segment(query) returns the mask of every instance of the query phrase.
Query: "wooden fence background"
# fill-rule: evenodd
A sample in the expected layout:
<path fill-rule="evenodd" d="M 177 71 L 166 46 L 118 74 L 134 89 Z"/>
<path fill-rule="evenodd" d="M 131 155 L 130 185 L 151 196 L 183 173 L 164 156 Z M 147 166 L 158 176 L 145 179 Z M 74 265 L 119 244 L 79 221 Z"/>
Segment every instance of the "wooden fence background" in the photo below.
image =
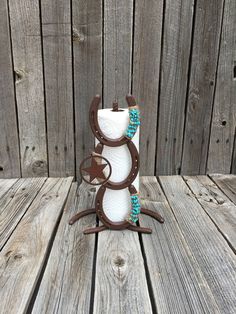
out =
<path fill-rule="evenodd" d="M 116 98 L 121 105 L 125 105 L 125 95 L 130 92 L 134 94 L 142 109 L 141 172 L 146 175 L 163 174 L 236 173 L 235 129 L 236 121 L 236 0 L 57 0 L 2 0 L 0 8 L 0 159 L 0 177 L 57 176 L 73 175 L 77 172 L 79 163 L 89 152 L 93 145 L 92 135 L 88 126 L 87 114 L 90 102 L 95 94 L 102 94 L 104 107 L 109 107 Z"/>

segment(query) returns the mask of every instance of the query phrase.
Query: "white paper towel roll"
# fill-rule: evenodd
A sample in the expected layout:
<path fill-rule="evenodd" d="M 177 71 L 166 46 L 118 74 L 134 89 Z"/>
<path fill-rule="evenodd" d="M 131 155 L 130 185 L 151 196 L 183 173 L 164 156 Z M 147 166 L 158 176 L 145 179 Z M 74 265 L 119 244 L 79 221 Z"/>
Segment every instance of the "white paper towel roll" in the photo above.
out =
<path fill-rule="evenodd" d="M 120 190 L 116 190 L 106 189 L 103 200 L 103 208 L 105 213 L 110 220 L 114 222 L 119 222 L 125 220 L 131 210 L 130 195 L 128 188 Z M 129 114 L 128 109 L 119 109 L 123 111 L 112 111 L 112 109 L 104 109 L 98 110 L 98 119 L 99 125 L 103 133 L 110 138 L 116 139 L 124 135 L 129 123 Z M 119 182 L 127 178 L 131 168 L 131 156 L 126 144 L 118 147 L 112 147 L 104 146 L 102 154 L 104 157 L 108 159 L 112 167 L 112 172 L 110 180 L 114 182 Z M 139 127 L 136 133 L 132 140 L 139 152 Z M 139 173 L 132 184 L 139 190 Z M 95 143 L 98 143 L 97 138 Z"/>

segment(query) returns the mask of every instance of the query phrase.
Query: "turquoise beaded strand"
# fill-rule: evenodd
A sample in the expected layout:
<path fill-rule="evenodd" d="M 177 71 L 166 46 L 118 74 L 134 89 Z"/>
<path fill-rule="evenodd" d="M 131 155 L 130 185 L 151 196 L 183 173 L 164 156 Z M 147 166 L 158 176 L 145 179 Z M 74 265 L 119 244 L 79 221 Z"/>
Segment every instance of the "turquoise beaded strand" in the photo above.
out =
<path fill-rule="evenodd" d="M 140 123 L 140 112 L 137 106 L 133 107 L 130 107 L 129 110 L 129 124 L 126 130 L 125 135 L 127 138 L 131 140 L 134 136 Z M 138 221 L 141 207 L 138 194 L 131 194 L 131 212 L 128 218 L 128 221 L 132 221 L 130 222 L 135 223 Z"/>
<path fill-rule="evenodd" d="M 132 139 L 134 136 L 136 132 L 138 127 L 140 124 L 140 112 L 138 108 L 136 107 L 133 107 L 129 108 L 129 124 L 126 130 L 125 135 L 127 138 Z"/>
<path fill-rule="evenodd" d="M 138 221 L 141 207 L 139 200 L 139 198 L 138 194 L 135 194 L 130 196 L 131 198 L 131 213 L 128 219 L 128 220 L 134 222 L 132 223 L 136 223 Z"/>

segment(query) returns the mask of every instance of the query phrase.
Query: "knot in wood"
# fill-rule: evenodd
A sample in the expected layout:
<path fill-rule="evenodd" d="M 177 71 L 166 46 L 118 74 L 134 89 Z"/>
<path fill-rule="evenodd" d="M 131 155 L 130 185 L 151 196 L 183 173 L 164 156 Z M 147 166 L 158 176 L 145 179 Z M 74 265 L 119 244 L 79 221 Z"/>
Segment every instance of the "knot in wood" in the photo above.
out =
<path fill-rule="evenodd" d="M 225 200 L 219 196 L 217 194 L 215 198 L 215 199 L 218 205 L 221 205 L 225 203 Z"/>
<path fill-rule="evenodd" d="M 122 257 L 118 256 L 117 256 L 114 261 L 114 264 L 119 267 L 123 267 L 125 265 L 125 261 Z"/>
<path fill-rule="evenodd" d="M 16 69 L 14 70 L 15 76 L 15 82 L 18 83 L 26 76 L 26 71 L 22 69 Z"/>
<path fill-rule="evenodd" d="M 96 192 L 96 188 L 94 187 L 93 187 L 88 190 L 92 193 L 95 193 Z"/>
<path fill-rule="evenodd" d="M 84 35 L 80 34 L 79 33 L 77 29 L 73 28 L 72 36 L 73 40 L 73 41 L 82 42 L 83 42 L 85 38 Z"/>
<path fill-rule="evenodd" d="M 47 166 L 46 161 L 41 160 L 37 160 L 35 161 L 34 161 L 32 165 L 32 169 L 33 173 L 37 174 L 37 175 L 41 174 L 45 174 L 47 171 Z"/>
<path fill-rule="evenodd" d="M 22 258 L 22 254 L 18 254 L 20 253 L 16 254 L 15 253 L 14 258 L 15 260 L 20 259 Z"/>

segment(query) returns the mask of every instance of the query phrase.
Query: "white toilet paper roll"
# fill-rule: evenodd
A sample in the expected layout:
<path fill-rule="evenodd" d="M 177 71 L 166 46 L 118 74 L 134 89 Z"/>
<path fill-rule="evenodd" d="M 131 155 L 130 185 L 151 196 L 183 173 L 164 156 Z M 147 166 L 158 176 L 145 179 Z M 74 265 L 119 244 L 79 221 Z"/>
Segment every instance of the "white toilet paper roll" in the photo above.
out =
<path fill-rule="evenodd" d="M 114 190 L 106 189 L 103 200 L 103 208 L 105 213 L 110 220 L 114 222 L 119 222 L 125 220 L 129 213 L 131 208 L 130 195 L 128 188 L 120 190 Z M 103 133 L 109 138 L 116 139 L 124 135 L 129 123 L 129 114 L 128 109 L 120 109 L 120 111 L 112 111 L 112 109 L 104 109 L 98 110 L 98 119 L 99 125 Z M 112 147 L 104 146 L 102 154 L 104 157 L 108 159 L 112 167 L 112 172 L 110 180 L 114 182 L 120 182 L 127 178 L 131 168 L 131 156 L 126 144 L 118 147 Z M 139 127 L 136 133 L 132 140 L 139 152 Z M 132 184 L 139 190 L 139 173 Z M 97 138 L 95 143 L 98 143 Z"/>

